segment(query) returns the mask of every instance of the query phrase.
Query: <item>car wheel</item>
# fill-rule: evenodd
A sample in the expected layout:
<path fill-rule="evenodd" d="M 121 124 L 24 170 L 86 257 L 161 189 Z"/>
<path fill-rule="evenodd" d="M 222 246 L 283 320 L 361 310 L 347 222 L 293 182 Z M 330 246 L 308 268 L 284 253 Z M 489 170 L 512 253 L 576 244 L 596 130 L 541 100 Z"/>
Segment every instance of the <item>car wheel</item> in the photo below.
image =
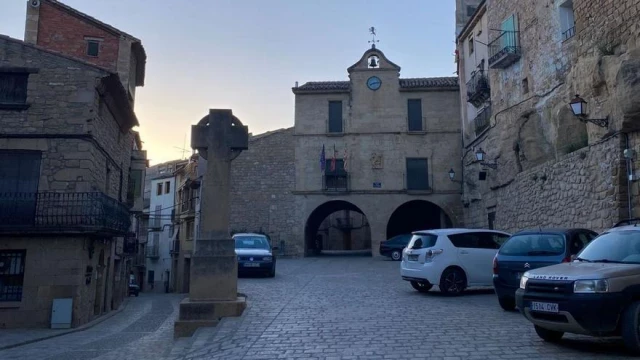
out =
<path fill-rule="evenodd" d="M 400 250 L 393 250 L 391 254 L 391 259 L 395 261 L 397 261 L 401 260 L 402 254 Z"/>
<path fill-rule="evenodd" d="M 269 272 L 268 275 L 268 277 L 272 277 L 271 278 L 275 277 L 276 273 L 276 268 L 274 265 Z"/>
<path fill-rule="evenodd" d="M 446 295 L 451 295 L 453 296 L 462 294 L 466 287 L 466 276 L 462 270 L 455 268 L 449 268 L 442 273 L 440 282 L 439 287 L 441 292 Z"/>
<path fill-rule="evenodd" d="M 536 325 L 534 325 L 535 329 L 536 332 L 539 337 L 545 341 L 550 342 L 556 342 L 560 341 L 564 334 L 563 332 L 556 331 L 543 328 Z"/>
<path fill-rule="evenodd" d="M 515 308 L 515 299 L 508 297 L 500 297 L 498 298 L 500 306 L 503 310 L 508 311 L 513 311 Z"/>
<path fill-rule="evenodd" d="M 624 343 L 627 348 L 636 354 L 640 354 L 640 302 L 634 302 L 625 310 L 622 317 L 621 332 Z"/>
<path fill-rule="evenodd" d="M 414 289 L 422 293 L 425 293 L 429 291 L 433 286 L 434 285 L 425 282 L 411 281 L 411 284 Z"/>

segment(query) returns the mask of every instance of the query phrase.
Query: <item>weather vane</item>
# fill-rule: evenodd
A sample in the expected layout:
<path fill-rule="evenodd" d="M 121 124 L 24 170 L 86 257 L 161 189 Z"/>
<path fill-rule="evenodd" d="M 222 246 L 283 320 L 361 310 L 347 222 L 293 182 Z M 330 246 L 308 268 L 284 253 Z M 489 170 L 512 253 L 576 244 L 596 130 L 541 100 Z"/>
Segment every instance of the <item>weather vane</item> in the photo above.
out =
<path fill-rule="evenodd" d="M 371 27 L 370 26 L 369 31 L 372 36 L 372 40 L 371 40 L 367 42 L 372 44 L 372 48 L 375 48 L 375 43 L 379 42 L 379 40 L 376 40 L 376 31 L 375 27 Z"/>

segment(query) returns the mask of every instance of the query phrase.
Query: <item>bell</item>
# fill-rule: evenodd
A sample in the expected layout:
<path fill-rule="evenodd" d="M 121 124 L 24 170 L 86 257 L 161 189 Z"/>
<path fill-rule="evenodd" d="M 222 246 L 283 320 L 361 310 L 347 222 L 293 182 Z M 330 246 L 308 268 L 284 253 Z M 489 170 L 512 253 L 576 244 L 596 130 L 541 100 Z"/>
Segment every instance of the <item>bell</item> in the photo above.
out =
<path fill-rule="evenodd" d="M 369 68 L 370 66 L 370 68 L 374 68 L 378 67 L 378 65 L 375 57 L 371 57 L 370 60 Z"/>

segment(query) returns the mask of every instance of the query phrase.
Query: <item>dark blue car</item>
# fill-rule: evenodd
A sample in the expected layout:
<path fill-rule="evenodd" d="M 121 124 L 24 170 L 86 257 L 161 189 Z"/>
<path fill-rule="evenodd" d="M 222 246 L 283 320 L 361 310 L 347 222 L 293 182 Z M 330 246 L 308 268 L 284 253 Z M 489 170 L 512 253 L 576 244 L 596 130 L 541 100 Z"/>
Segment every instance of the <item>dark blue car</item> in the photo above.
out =
<path fill-rule="evenodd" d="M 515 293 L 518 288 L 522 274 L 529 270 L 571 261 L 574 256 L 599 234 L 588 229 L 574 228 L 561 228 L 559 229 L 538 229 L 521 231 L 511 236 L 500 248 L 493 261 L 493 284 L 501 307 L 505 310 L 510 311 L 515 309 Z"/>

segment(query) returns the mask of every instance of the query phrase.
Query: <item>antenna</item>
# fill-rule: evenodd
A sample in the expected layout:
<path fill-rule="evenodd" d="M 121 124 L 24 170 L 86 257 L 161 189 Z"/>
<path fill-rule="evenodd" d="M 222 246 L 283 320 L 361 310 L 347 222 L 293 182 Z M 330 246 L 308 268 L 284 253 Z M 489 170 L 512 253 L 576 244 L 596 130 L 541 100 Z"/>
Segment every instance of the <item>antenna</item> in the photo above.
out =
<path fill-rule="evenodd" d="M 187 135 L 185 134 L 183 143 L 183 147 L 177 147 L 175 146 L 173 147 L 177 149 L 182 152 L 181 159 L 185 159 L 185 153 L 189 151 L 190 150 L 186 148 L 186 139 Z"/>
<path fill-rule="evenodd" d="M 379 42 L 379 40 L 376 40 L 376 30 L 373 26 L 369 28 L 369 32 L 372 36 L 372 40 L 371 40 L 367 42 L 372 44 L 372 48 L 375 48 L 375 43 Z"/>

